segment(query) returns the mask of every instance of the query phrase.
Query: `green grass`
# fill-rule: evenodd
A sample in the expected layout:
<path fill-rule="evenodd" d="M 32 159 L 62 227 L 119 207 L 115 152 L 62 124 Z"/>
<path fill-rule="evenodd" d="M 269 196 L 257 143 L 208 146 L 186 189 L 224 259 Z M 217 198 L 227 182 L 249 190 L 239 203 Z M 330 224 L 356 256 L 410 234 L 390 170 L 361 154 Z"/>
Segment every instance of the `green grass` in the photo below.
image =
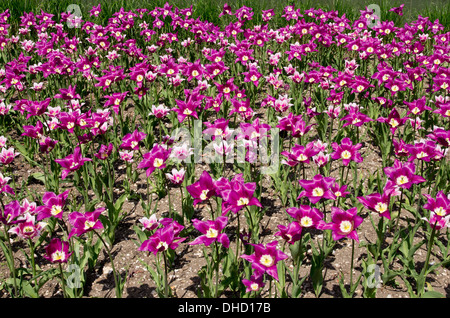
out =
<path fill-rule="evenodd" d="M 440 0 L 429 1 L 425 3 L 420 0 L 306 0 L 299 1 L 289 0 L 199 0 L 193 1 L 181 0 L 65 0 L 0 0 L 0 12 L 9 8 L 13 21 L 20 21 L 20 16 L 25 12 L 41 13 L 41 10 L 55 15 L 58 19 L 61 12 L 66 10 L 69 5 L 74 4 L 79 5 L 84 19 L 89 20 L 89 10 L 95 5 L 100 3 L 103 11 L 101 16 L 104 23 L 116 12 L 123 8 L 127 11 L 138 8 L 145 8 L 152 9 L 156 7 L 163 7 L 166 2 L 180 8 L 188 8 L 192 3 L 194 10 L 194 17 L 222 26 L 228 20 L 217 17 L 226 2 L 234 9 L 244 6 L 251 7 L 255 14 L 250 24 L 262 24 L 261 10 L 274 8 L 277 15 L 275 22 L 282 22 L 281 16 L 286 5 L 292 5 L 303 10 L 311 8 L 327 10 L 337 10 L 340 17 L 345 13 L 347 18 L 353 20 L 359 17 L 360 11 L 371 4 L 379 5 L 382 20 L 394 21 L 398 27 L 417 19 L 418 15 L 429 17 L 432 22 L 438 19 L 446 28 L 450 30 L 450 1 Z M 405 4 L 403 17 L 392 12 L 388 12 L 390 8 L 398 6 L 403 3 Z"/>

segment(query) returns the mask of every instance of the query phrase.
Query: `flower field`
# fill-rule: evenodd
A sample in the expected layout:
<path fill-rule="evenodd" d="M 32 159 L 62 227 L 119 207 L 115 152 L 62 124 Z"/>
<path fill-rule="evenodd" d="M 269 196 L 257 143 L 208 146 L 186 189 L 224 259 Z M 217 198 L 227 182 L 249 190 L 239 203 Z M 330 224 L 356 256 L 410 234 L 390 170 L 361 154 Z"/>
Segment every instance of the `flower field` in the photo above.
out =
<path fill-rule="evenodd" d="M 404 23 L 382 17 L 403 17 L 406 5 L 394 6 L 383 12 L 378 5 L 365 6 L 353 20 L 340 11 L 298 7 L 293 4 L 263 9 L 226 2 L 212 22 L 195 14 L 202 3 L 183 7 L 168 3 L 106 12 L 102 1 L 83 14 L 75 4 L 55 14 L 40 10 L 13 14 L 13 8 L 0 12 L 0 288 L 1 298 L 149 298 L 320 298 L 449 297 L 450 182 L 449 150 L 450 142 L 450 27 L 421 14 Z"/>

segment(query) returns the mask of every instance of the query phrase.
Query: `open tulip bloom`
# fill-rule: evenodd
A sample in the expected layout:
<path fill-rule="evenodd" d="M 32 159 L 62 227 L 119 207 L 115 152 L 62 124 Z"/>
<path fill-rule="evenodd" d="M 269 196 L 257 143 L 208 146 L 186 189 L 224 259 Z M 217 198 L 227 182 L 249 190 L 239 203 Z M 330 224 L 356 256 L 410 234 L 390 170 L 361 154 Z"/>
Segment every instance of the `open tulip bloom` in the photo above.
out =
<path fill-rule="evenodd" d="M 83 157 L 82 156 L 80 147 L 76 147 L 73 153 L 62 159 L 55 159 L 54 161 L 61 165 L 63 169 L 61 175 L 61 179 L 63 180 L 67 177 L 70 172 L 78 170 L 81 166 L 83 166 L 85 162 L 92 161 L 92 159 Z"/>
<path fill-rule="evenodd" d="M 82 236 L 84 233 L 95 230 L 104 228 L 102 222 L 98 219 L 102 212 L 106 210 L 105 208 L 100 208 L 90 211 L 83 213 L 76 211 L 69 213 L 68 219 L 72 227 L 72 228 L 69 234 L 69 239 L 74 235 L 78 237 Z"/>
<path fill-rule="evenodd" d="M 307 197 L 310 201 L 310 202 L 314 204 L 318 202 L 322 199 L 330 199 L 334 200 L 337 198 L 331 189 L 334 183 L 335 183 L 335 179 L 330 177 L 325 177 L 319 174 L 313 177 L 313 180 L 300 180 L 299 183 L 304 189 L 298 196 L 297 200 L 299 200 L 303 197 Z"/>
<path fill-rule="evenodd" d="M 215 195 L 216 195 L 216 189 L 214 181 L 210 175 L 207 171 L 203 171 L 203 172 L 198 181 L 186 187 L 187 190 L 194 200 L 193 203 L 194 206 L 201 202 L 206 200 Z"/>
<path fill-rule="evenodd" d="M 69 259 L 73 252 L 69 252 L 69 243 L 65 241 L 62 241 L 58 238 L 53 238 L 50 242 L 45 249 L 46 253 L 44 257 L 52 263 L 67 263 Z"/>
<path fill-rule="evenodd" d="M 356 229 L 360 226 L 363 221 L 363 218 L 357 215 L 357 208 L 355 207 L 345 210 L 341 209 L 337 207 L 331 207 L 331 214 L 332 222 L 327 224 L 323 226 L 323 230 L 332 230 L 332 239 L 336 241 L 348 236 L 352 240 L 359 242 L 359 238 Z"/>
<path fill-rule="evenodd" d="M 404 189 L 408 189 L 414 184 L 423 183 L 421 182 L 426 182 L 426 179 L 420 176 L 415 174 L 415 164 L 411 162 L 407 162 L 403 163 L 396 159 L 393 166 L 384 168 L 384 171 L 387 177 L 396 185 Z"/>
<path fill-rule="evenodd" d="M 193 219 L 192 222 L 194 227 L 203 234 L 195 239 L 188 244 L 192 245 L 203 244 L 206 246 L 210 246 L 212 243 L 217 242 L 221 244 L 226 248 L 228 248 L 230 243 L 228 237 L 225 233 L 221 233 L 226 226 L 228 221 L 228 218 L 224 216 L 220 216 L 215 220 L 210 220 L 202 221 L 197 219 Z"/>
<path fill-rule="evenodd" d="M 359 143 L 354 146 L 350 138 L 346 137 L 341 141 L 341 145 L 335 142 L 331 145 L 334 151 L 331 155 L 331 158 L 335 160 L 342 159 L 342 163 L 347 167 L 350 161 L 354 161 L 358 163 L 363 162 L 363 159 L 361 155 L 358 151 L 363 145 Z"/>
<path fill-rule="evenodd" d="M 185 237 L 178 237 L 176 229 L 172 223 L 168 224 L 168 225 L 158 228 L 153 235 L 143 242 L 139 248 L 140 251 L 147 251 L 152 253 L 155 255 L 160 252 L 163 252 L 169 249 L 175 250 L 179 245 L 181 243 L 187 238 Z"/>
<path fill-rule="evenodd" d="M 242 258 L 252 263 L 252 268 L 260 273 L 266 273 L 273 277 L 274 279 L 278 280 L 278 276 L 277 263 L 288 258 L 288 255 L 277 249 L 278 241 L 273 241 L 265 245 L 261 244 L 251 244 L 254 248 L 254 254 L 250 255 L 241 255 Z"/>

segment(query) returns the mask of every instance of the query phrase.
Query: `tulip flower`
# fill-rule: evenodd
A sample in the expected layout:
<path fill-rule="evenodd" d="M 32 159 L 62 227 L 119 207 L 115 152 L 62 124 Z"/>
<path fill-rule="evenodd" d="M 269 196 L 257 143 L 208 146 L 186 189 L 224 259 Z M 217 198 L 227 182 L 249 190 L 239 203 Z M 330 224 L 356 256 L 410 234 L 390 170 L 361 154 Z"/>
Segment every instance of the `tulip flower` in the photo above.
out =
<path fill-rule="evenodd" d="M 139 150 L 140 144 L 140 142 L 146 138 L 147 134 L 140 132 L 136 129 L 133 133 L 129 133 L 124 136 L 120 148 L 127 150 Z"/>
<path fill-rule="evenodd" d="M 273 277 L 274 279 L 278 280 L 278 275 L 277 264 L 278 262 L 288 258 L 288 255 L 277 249 L 278 241 L 273 241 L 265 245 L 261 244 L 251 244 L 254 248 L 255 253 L 251 255 L 241 255 L 241 258 L 251 262 L 253 269 L 261 273 L 266 273 Z"/>
<path fill-rule="evenodd" d="M 78 237 L 82 236 L 84 233 L 98 229 L 104 229 L 102 222 L 98 219 L 102 212 L 106 210 L 105 208 L 99 208 L 92 211 L 82 213 L 77 211 L 71 212 L 68 216 L 69 223 L 71 224 L 72 228 L 69 234 L 69 240 L 74 234 Z"/>
<path fill-rule="evenodd" d="M 385 217 L 390 220 L 391 218 L 389 209 L 390 199 L 390 194 L 389 196 L 386 192 L 382 194 L 376 193 L 370 194 L 365 197 L 357 197 L 357 198 L 364 206 L 366 208 L 371 211 L 378 213 L 380 216 Z"/>
<path fill-rule="evenodd" d="M 347 137 L 342 140 L 340 145 L 335 142 L 332 143 L 332 147 L 334 151 L 331 155 L 331 158 L 335 160 L 342 159 L 342 163 L 347 167 L 350 161 L 354 161 L 358 163 L 363 162 L 363 159 L 361 155 L 358 151 L 362 146 L 361 142 L 355 145 L 354 146 L 350 138 Z"/>
<path fill-rule="evenodd" d="M 295 221 L 290 223 L 286 226 L 279 224 L 278 227 L 279 231 L 274 233 L 275 236 L 279 236 L 283 238 L 287 243 L 292 244 L 301 239 L 302 226 L 297 222 L 296 223 Z"/>
<path fill-rule="evenodd" d="M 210 220 L 202 221 L 197 219 L 193 219 L 192 221 L 194 228 L 204 234 L 196 238 L 188 244 L 191 245 L 203 244 L 206 246 L 210 246 L 212 243 L 217 242 L 221 244 L 226 248 L 228 248 L 230 243 L 228 237 L 225 233 L 221 233 L 226 226 L 228 221 L 228 218 L 224 216 L 219 216 L 214 220 Z"/>
<path fill-rule="evenodd" d="M 147 169 L 146 172 L 147 178 L 157 169 L 164 169 L 166 166 L 166 162 L 170 155 L 171 150 L 167 149 L 159 144 L 155 144 L 151 151 L 144 154 L 143 156 L 143 160 L 138 164 L 137 169 Z"/>
<path fill-rule="evenodd" d="M 53 217 L 57 218 L 62 219 L 63 214 L 63 210 L 70 190 L 68 190 L 58 195 L 52 192 L 47 192 L 43 195 L 42 200 L 44 205 L 40 206 L 36 208 L 37 218 L 38 221 L 47 218 Z"/>
<path fill-rule="evenodd" d="M 193 204 L 194 206 L 201 202 L 206 200 L 215 195 L 216 195 L 216 189 L 214 181 L 210 175 L 207 171 L 203 171 L 203 172 L 198 181 L 186 187 L 187 190 L 194 199 Z"/>
<path fill-rule="evenodd" d="M 384 168 L 384 172 L 393 183 L 394 184 L 404 189 L 408 189 L 414 184 L 422 183 L 427 180 L 418 175 L 415 175 L 415 167 L 414 163 L 410 162 L 403 163 L 396 159 L 393 166 Z"/>
<path fill-rule="evenodd" d="M 334 200 L 337 198 L 331 189 L 335 182 L 335 179 L 330 177 L 325 177 L 319 174 L 313 177 L 313 180 L 300 180 L 299 183 L 304 189 L 299 195 L 297 199 L 298 201 L 302 197 L 307 197 L 310 201 L 310 202 L 314 204 L 320 201 L 320 199 L 330 199 Z"/>
<path fill-rule="evenodd" d="M 428 200 L 426 204 L 423 205 L 423 208 L 428 210 L 434 213 L 438 216 L 443 217 L 450 215 L 450 198 L 446 196 L 442 190 L 441 190 L 436 194 L 436 198 L 433 198 L 431 195 L 427 194 L 423 194 Z"/>
<path fill-rule="evenodd" d="M 335 241 L 339 240 L 345 237 L 348 237 L 359 242 L 358 233 L 357 235 L 356 228 L 360 226 L 363 221 L 363 218 L 357 215 L 357 208 L 355 207 L 346 210 L 336 207 L 331 207 L 331 214 L 332 222 L 328 223 L 323 226 L 323 230 L 332 230 L 332 236 Z"/>
<path fill-rule="evenodd" d="M 57 238 L 53 238 L 50 242 L 45 249 L 46 253 L 43 257 L 52 263 L 67 263 L 69 259 L 73 252 L 69 252 L 69 243 L 65 241 L 61 241 L 61 240 Z"/>
<path fill-rule="evenodd" d="M 314 228 L 320 230 L 325 223 L 323 220 L 323 213 L 319 209 L 312 207 L 308 205 L 301 205 L 298 207 L 291 207 L 286 209 L 287 214 L 291 216 L 302 228 Z"/>
<path fill-rule="evenodd" d="M 185 176 L 185 172 L 184 168 L 182 168 L 179 170 L 173 168 L 171 172 L 172 173 L 166 173 L 166 176 L 172 183 L 177 185 L 182 183 L 183 181 Z"/>
<path fill-rule="evenodd" d="M 35 216 L 31 215 L 30 213 L 26 213 L 24 217 L 25 219 L 24 221 L 13 227 L 9 230 L 9 233 L 15 234 L 20 237 L 24 239 L 32 239 L 40 236 L 41 233 L 43 229 L 47 224 L 44 222 L 36 222 L 35 220 Z"/>
<path fill-rule="evenodd" d="M 60 159 L 55 159 L 54 161 L 62 166 L 63 170 L 61 174 L 62 181 L 63 180 L 64 180 L 70 172 L 78 170 L 81 166 L 83 166 L 85 162 L 92 161 L 92 159 L 83 157 L 82 156 L 80 147 L 76 147 L 74 150 L 73 154 L 67 156 L 67 157 Z"/>
<path fill-rule="evenodd" d="M 177 233 L 173 224 L 171 222 L 167 225 L 157 229 L 154 234 L 142 243 L 138 250 L 141 251 L 146 251 L 154 253 L 155 255 L 160 252 L 163 252 L 169 249 L 173 250 L 177 248 L 181 242 L 182 242 L 187 238 L 182 238 L 177 236 L 176 237 Z"/>

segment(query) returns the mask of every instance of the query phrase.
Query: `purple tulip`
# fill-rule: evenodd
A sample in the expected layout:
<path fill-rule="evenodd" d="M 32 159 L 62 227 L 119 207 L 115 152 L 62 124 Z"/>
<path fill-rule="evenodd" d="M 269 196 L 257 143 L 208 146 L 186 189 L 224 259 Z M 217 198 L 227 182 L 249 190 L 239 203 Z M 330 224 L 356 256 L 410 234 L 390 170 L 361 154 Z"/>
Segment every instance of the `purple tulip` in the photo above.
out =
<path fill-rule="evenodd" d="M 414 174 L 415 172 L 415 167 L 414 163 L 410 162 L 403 163 L 396 159 L 393 166 L 384 168 L 385 173 L 393 184 L 398 186 L 404 189 L 408 189 L 414 184 L 416 184 L 427 181 L 423 177 Z"/>
<path fill-rule="evenodd" d="M 220 232 L 227 226 L 228 218 L 224 216 L 220 216 L 215 220 L 211 220 L 201 221 L 197 219 L 193 219 L 192 222 L 194 227 L 203 234 L 192 241 L 189 245 L 203 244 L 206 246 L 210 246 L 212 243 L 217 242 L 221 243 L 225 248 L 228 248 L 230 242 L 228 236 L 224 233 Z"/>
<path fill-rule="evenodd" d="M 437 193 L 435 198 L 428 194 L 422 194 L 428 199 L 427 203 L 423 205 L 423 208 L 428 210 L 434 213 L 439 216 L 444 217 L 448 215 L 450 215 L 450 197 L 447 197 L 442 190 L 441 190 Z"/>
<path fill-rule="evenodd" d="M 355 207 L 347 210 L 343 210 L 337 207 L 332 207 L 331 212 L 332 222 L 325 225 L 323 227 L 324 230 L 332 230 L 332 236 L 335 241 L 345 237 L 348 237 L 359 242 L 358 233 L 357 235 L 356 228 L 363 222 L 363 218 L 357 215 L 357 208 Z"/>
<path fill-rule="evenodd" d="M 250 279 L 242 279 L 242 283 L 246 286 L 246 292 L 255 292 L 263 288 L 265 285 L 263 278 L 264 278 L 263 274 L 262 274 L 257 271 L 254 271 L 256 272 L 252 275 L 251 275 Z"/>
<path fill-rule="evenodd" d="M 105 208 L 98 208 L 93 211 L 89 212 L 82 213 L 77 211 L 71 212 L 68 216 L 69 223 L 71 224 L 72 228 L 69 234 L 69 240 L 75 234 L 78 238 L 85 233 L 94 230 L 99 229 L 103 229 L 104 227 L 102 223 L 99 219 L 102 212 L 106 210 Z"/>
<path fill-rule="evenodd" d="M 330 177 L 325 177 L 319 174 L 313 177 L 313 180 L 300 180 L 299 183 L 304 189 L 299 195 L 297 199 L 298 201 L 302 197 L 307 197 L 310 201 L 310 202 L 314 204 L 320 201 L 320 199 L 330 199 L 334 200 L 337 198 L 331 189 L 335 182 L 335 179 Z"/>
<path fill-rule="evenodd" d="M 371 211 L 378 213 L 380 216 L 385 217 L 390 220 L 391 218 L 389 209 L 390 199 L 390 195 L 389 195 L 385 192 L 382 194 L 376 193 L 370 194 L 365 197 L 357 197 L 357 198 L 361 204 L 362 203 L 364 207 Z"/>
<path fill-rule="evenodd" d="M 355 145 L 354 146 L 350 138 L 347 137 L 342 140 L 340 145 L 335 142 L 332 143 L 332 147 L 334 151 L 331 155 L 331 158 L 335 160 L 342 159 L 343 164 L 347 167 L 350 161 L 354 161 L 358 163 L 363 162 L 363 159 L 361 155 L 358 151 L 362 146 L 361 142 Z"/>
<path fill-rule="evenodd" d="M 65 241 L 62 241 L 58 238 L 53 238 L 50 243 L 49 243 L 45 249 L 46 253 L 43 257 L 48 260 L 52 263 L 67 263 L 69 259 L 73 252 L 69 252 L 69 243 Z"/>
<path fill-rule="evenodd" d="M 301 239 L 302 227 L 298 222 L 295 221 L 290 223 L 286 226 L 279 224 L 278 227 L 279 231 L 274 233 L 275 236 L 279 236 L 284 239 L 287 243 L 292 244 L 293 244 Z"/>
<path fill-rule="evenodd" d="M 30 213 L 26 213 L 25 216 L 25 220 L 19 223 L 14 227 L 7 231 L 20 237 L 24 239 L 32 239 L 36 237 L 39 237 L 43 229 L 46 225 L 46 223 L 42 222 L 36 222 L 35 220 L 35 216 L 31 215 Z"/>
<path fill-rule="evenodd" d="M 166 166 L 166 162 L 169 157 L 171 153 L 171 149 L 166 149 L 165 147 L 158 144 L 155 144 L 151 151 L 144 154 L 143 156 L 143 160 L 138 164 L 137 169 L 147 169 L 146 172 L 147 178 L 157 169 L 164 169 Z"/>
<path fill-rule="evenodd" d="M 52 192 L 46 192 L 43 196 L 42 200 L 44 205 L 36 208 L 37 218 L 38 221 L 47 218 L 53 217 L 57 218 L 62 219 L 63 214 L 63 210 L 70 190 L 68 190 L 58 195 Z"/>
<path fill-rule="evenodd" d="M 54 161 L 62 166 L 63 170 L 61 174 L 62 181 L 63 180 L 64 180 L 70 172 L 78 170 L 81 166 L 83 166 L 85 162 L 90 161 L 92 161 L 92 159 L 83 157 L 82 156 L 80 147 L 76 147 L 73 154 L 67 156 L 67 157 L 60 159 L 55 159 Z"/>
<path fill-rule="evenodd" d="M 140 132 L 136 129 L 133 133 L 129 133 L 124 136 L 120 148 L 128 150 L 138 150 L 140 145 L 140 142 L 146 138 L 147 134 Z"/>
<path fill-rule="evenodd" d="M 216 189 L 214 181 L 210 175 L 207 171 L 203 171 L 203 172 L 198 181 L 186 187 L 187 190 L 194 199 L 193 204 L 194 206 L 201 202 L 206 200 L 215 195 L 216 195 Z"/>
<path fill-rule="evenodd" d="M 11 225 L 23 222 L 25 221 L 25 217 L 23 215 L 21 207 L 20 202 L 16 200 L 15 200 L 5 205 L 4 209 L 1 209 L 0 218 L 0 222 L 6 225 Z"/>
<path fill-rule="evenodd" d="M 298 207 L 291 207 L 286 209 L 286 212 L 303 228 L 314 228 L 320 230 L 325 223 L 323 220 L 323 213 L 319 209 L 312 207 L 308 205 L 301 205 Z"/>
<path fill-rule="evenodd" d="M 278 276 L 277 265 L 278 262 L 288 258 L 288 255 L 277 249 L 278 241 L 273 241 L 265 245 L 261 244 L 251 244 L 254 248 L 255 253 L 251 255 L 241 255 L 241 259 L 242 258 L 252 263 L 252 268 L 257 271 L 261 273 L 266 273 L 273 277 L 274 279 L 278 280 Z"/>
<path fill-rule="evenodd" d="M 173 250 L 177 248 L 181 242 L 182 242 L 187 238 L 183 238 L 176 236 L 178 235 L 175 227 L 173 223 L 166 224 L 167 225 L 157 229 L 153 235 L 143 242 L 139 248 L 139 251 L 148 251 L 154 253 L 155 255 L 159 252 L 162 252 L 171 249 Z"/>

